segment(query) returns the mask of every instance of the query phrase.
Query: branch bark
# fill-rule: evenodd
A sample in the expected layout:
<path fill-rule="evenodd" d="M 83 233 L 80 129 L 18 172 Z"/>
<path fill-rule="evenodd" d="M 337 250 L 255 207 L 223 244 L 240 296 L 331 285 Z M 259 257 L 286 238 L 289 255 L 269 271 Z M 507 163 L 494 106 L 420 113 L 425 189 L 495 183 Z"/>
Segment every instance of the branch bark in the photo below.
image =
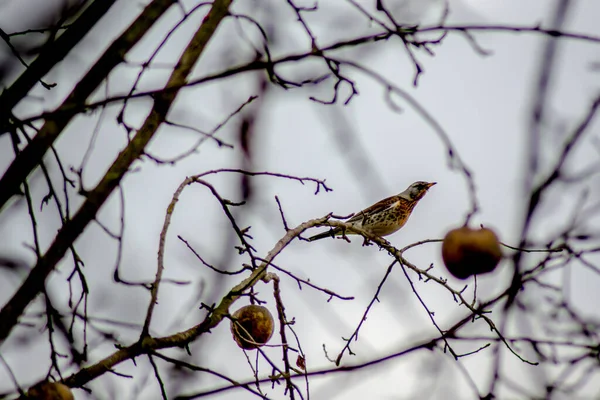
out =
<path fill-rule="evenodd" d="M 66 251 L 95 217 L 99 209 L 113 191 L 119 184 L 135 160 L 142 155 L 146 146 L 152 138 L 160 125 L 165 119 L 178 91 L 165 91 L 154 99 L 153 107 L 143 125 L 129 144 L 118 156 L 97 186 L 87 194 L 87 199 L 72 219 L 66 223 L 58 233 L 48 251 L 41 257 L 22 285 L 0 312 L 0 342 L 5 339 L 17 323 L 19 317 L 30 303 L 44 287 L 45 279 L 63 257 Z M 178 85 L 183 86 L 197 61 L 221 22 L 228 14 L 228 10 L 232 0 L 216 0 L 199 28 L 189 43 L 165 86 Z"/>
<path fill-rule="evenodd" d="M 113 68 L 123 61 L 125 55 L 149 30 L 156 21 L 174 4 L 175 0 L 153 0 L 119 38 L 115 40 L 90 70 L 78 83 L 65 101 L 53 112 L 54 116 L 49 116 L 39 132 L 10 165 L 0 180 L 0 210 L 12 196 L 19 192 L 19 187 L 27 177 L 41 162 L 44 155 L 53 144 L 71 120 L 82 111 L 82 106 L 88 98 L 108 75 Z"/>
<path fill-rule="evenodd" d="M 0 125 L 3 131 L 10 116 L 10 112 L 44 76 L 72 50 L 83 38 L 99 20 L 103 17 L 114 4 L 116 0 L 97 0 L 91 3 L 76 20 L 71 24 L 67 30 L 58 37 L 55 41 L 44 47 L 42 51 L 39 55 L 9 88 L 2 92 L 0 96 Z"/>
<path fill-rule="evenodd" d="M 288 231 L 275 245 L 265 258 L 263 263 L 253 271 L 251 275 L 232 288 L 221 300 L 219 304 L 211 310 L 201 323 L 185 331 L 161 338 L 146 336 L 130 346 L 120 349 L 97 363 L 81 370 L 63 381 L 68 387 L 79 387 L 109 371 L 116 365 L 126 360 L 161 349 L 184 346 L 218 325 L 229 313 L 230 306 L 241 297 L 242 293 L 250 288 L 260 281 L 265 274 L 268 267 L 278 254 L 295 238 L 310 227 L 320 226 L 328 220 L 329 216 L 312 220 L 301 224 L 295 228 Z"/>

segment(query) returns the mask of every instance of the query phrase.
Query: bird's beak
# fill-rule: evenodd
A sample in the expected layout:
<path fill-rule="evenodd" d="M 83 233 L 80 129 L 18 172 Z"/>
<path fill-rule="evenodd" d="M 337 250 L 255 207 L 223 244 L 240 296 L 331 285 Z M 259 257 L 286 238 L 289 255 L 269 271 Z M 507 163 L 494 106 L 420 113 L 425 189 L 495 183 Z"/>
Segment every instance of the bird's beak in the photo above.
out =
<path fill-rule="evenodd" d="M 433 186 L 437 184 L 437 182 L 430 182 L 432 183 L 428 183 L 427 189 L 428 189 Z"/>

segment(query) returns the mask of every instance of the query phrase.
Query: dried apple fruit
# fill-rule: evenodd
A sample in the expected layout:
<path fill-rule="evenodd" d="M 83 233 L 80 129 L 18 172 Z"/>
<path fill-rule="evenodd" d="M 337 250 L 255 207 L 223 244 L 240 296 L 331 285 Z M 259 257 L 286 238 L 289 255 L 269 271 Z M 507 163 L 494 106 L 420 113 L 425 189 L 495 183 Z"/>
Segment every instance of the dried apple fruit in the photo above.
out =
<path fill-rule="evenodd" d="M 231 324 L 231 331 L 234 339 L 241 348 L 248 350 L 255 349 L 267 343 L 273 334 L 274 328 L 274 320 L 269 310 L 265 307 L 257 305 L 248 305 L 239 309 L 233 314 Z"/>
<path fill-rule="evenodd" d="M 446 235 L 443 241 L 442 248 L 442 258 L 449 272 L 458 279 L 466 279 L 471 276 L 487 273 L 494 270 L 502 257 L 500 245 L 497 235 L 490 229 L 486 228 L 474 229 L 466 226 L 449 231 Z"/>
<path fill-rule="evenodd" d="M 40 382 L 28 390 L 26 398 L 28 399 L 43 400 L 74 400 L 74 397 L 69 388 L 65 385 L 61 383 L 57 382 Z"/>

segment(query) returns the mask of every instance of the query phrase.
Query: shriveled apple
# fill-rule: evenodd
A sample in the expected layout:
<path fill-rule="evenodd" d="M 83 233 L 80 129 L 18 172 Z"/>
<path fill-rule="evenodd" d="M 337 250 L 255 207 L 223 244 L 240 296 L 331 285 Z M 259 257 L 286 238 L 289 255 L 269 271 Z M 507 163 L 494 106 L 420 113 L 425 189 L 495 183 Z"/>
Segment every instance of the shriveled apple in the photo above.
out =
<path fill-rule="evenodd" d="M 443 241 L 442 248 L 442 257 L 445 264 L 450 273 L 457 278 L 462 279 L 466 279 L 471 276 L 487 273 L 494 270 L 502 257 L 502 254 L 499 241 L 496 234 L 491 230 L 487 228 L 473 229 L 466 226 L 449 231 L 446 235 Z"/>
<path fill-rule="evenodd" d="M 45 381 L 37 384 L 28 390 L 26 398 L 28 399 L 45 400 L 74 400 L 74 397 L 70 390 L 68 386 L 58 382 L 49 382 Z"/>
<path fill-rule="evenodd" d="M 268 342 L 272 335 L 274 330 L 274 320 L 269 310 L 265 307 L 257 305 L 248 305 L 239 309 L 233 314 L 230 328 L 233 336 L 236 342 L 241 348 L 249 350 L 260 347 Z"/>

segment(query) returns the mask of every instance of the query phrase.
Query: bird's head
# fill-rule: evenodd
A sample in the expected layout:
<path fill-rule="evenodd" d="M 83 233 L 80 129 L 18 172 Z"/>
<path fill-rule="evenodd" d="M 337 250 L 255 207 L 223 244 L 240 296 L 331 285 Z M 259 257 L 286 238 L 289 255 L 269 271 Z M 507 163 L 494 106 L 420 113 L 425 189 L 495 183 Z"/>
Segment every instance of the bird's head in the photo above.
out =
<path fill-rule="evenodd" d="M 400 194 L 400 196 L 408 200 L 413 201 L 417 201 L 421 199 L 426 193 L 429 188 L 436 184 L 436 182 L 431 182 L 417 181 L 409 186 L 405 191 Z"/>

